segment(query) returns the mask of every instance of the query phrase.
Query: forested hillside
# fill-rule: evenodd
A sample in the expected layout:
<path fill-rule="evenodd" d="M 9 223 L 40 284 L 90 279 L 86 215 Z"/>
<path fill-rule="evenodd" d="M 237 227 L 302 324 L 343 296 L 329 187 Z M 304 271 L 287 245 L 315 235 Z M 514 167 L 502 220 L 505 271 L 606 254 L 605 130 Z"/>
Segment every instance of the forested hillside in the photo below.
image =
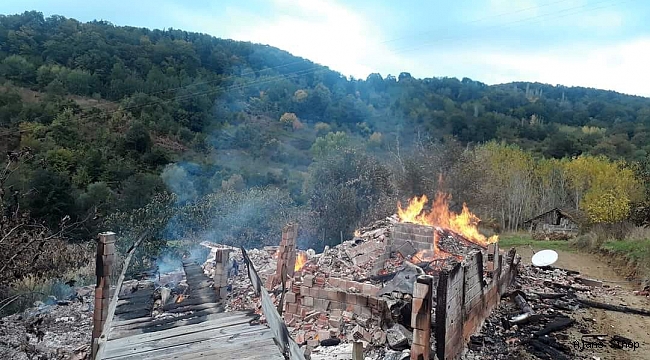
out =
<path fill-rule="evenodd" d="M 415 79 L 405 72 L 397 76 L 373 74 L 364 80 L 353 79 L 273 47 L 221 39 L 174 29 L 158 30 L 116 26 L 106 22 L 83 23 L 60 16 L 45 17 L 35 12 L 0 17 L 0 149 L 13 153 L 5 163 L 0 195 L 5 214 L 44 225 L 54 233 L 63 226 L 61 220 L 81 225 L 66 227 L 65 240 L 83 242 L 105 228 L 131 234 L 149 227 L 161 241 L 197 236 L 250 246 L 277 242 L 273 237 L 286 220 L 300 220 L 303 245 L 322 246 L 349 236 L 356 225 L 394 212 L 397 202 L 441 188 L 451 193 L 458 203 L 467 202 L 485 221 L 503 229 L 517 229 L 526 217 L 556 205 L 581 209 L 591 223 L 615 223 L 635 216 L 643 222 L 650 144 L 650 99 L 601 90 L 530 83 L 515 83 L 491 86 L 470 79 L 438 78 Z"/>

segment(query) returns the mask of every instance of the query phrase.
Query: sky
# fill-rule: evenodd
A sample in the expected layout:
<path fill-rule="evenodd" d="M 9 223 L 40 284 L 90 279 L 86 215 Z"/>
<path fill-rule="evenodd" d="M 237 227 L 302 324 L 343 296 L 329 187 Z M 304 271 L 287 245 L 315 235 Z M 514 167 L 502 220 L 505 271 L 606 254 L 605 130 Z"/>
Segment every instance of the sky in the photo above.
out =
<path fill-rule="evenodd" d="M 640 0 L 350 0 L 117 0 L 107 1 L 85 0 L 1 0 L 0 14 L 12 14 L 30 10 L 42 11 L 45 16 L 60 15 L 82 21 L 105 20 L 114 24 L 153 28 L 174 28 L 205 33 L 218 37 L 271 45 L 326 66 L 345 75 L 364 79 L 371 73 L 398 75 L 405 71 L 416 77 L 466 77 L 489 84 L 524 81 L 591 87 L 650 97 L 650 10 L 650 1 Z"/>

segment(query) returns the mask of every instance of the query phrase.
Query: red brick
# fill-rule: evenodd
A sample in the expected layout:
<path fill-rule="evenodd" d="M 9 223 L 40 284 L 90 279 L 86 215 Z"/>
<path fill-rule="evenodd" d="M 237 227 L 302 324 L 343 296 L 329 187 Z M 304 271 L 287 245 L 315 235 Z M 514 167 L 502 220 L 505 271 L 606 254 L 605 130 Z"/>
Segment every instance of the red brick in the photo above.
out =
<path fill-rule="evenodd" d="M 340 328 L 342 322 L 340 317 L 337 317 L 331 316 L 329 320 L 329 323 L 330 327 L 338 329 L 339 328 Z"/>
<path fill-rule="evenodd" d="M 290 314 L 295 314 L 299 311 L 297 311 L 297 306 L 296 304 L 288 303 L 286 305 L 286 312 Z"/>
<path fill-rule="evenodd" d="M 338 291 L 335 289 L 324 289 L 326 290 L 325 294 L 326 294 L 325 298 L 330 299 L 328 300 L 336 301 L 339 299 L 338 295 Z"/>
<path fill-rule="evenodd" d="M 357 303 L 357 295 L 352 293 L 346 293 L 345 296 L 345 302 L 348 304 L 356 305 Z"/>
<path fill-rule="evenodd" d="M 317 336 L 318 336 L 318 340 L 322 341 L 323 340 L 331 338 L 330 336 L 330 332 L 327 330 L 319 330 Z"/>
<path fill-rule="evenodd" d="M 336 300 L 342 303 L 346 302 L 347 294 L 346 292 L 341 290 L 337 290 L 337 298 Z"/>
<path fill-rule="evenodd" d="M 285 301 L 288 303 L 295 303 L 296 301 L 296 295 L 292 292 L 287 292 L 285 295 Z"/>

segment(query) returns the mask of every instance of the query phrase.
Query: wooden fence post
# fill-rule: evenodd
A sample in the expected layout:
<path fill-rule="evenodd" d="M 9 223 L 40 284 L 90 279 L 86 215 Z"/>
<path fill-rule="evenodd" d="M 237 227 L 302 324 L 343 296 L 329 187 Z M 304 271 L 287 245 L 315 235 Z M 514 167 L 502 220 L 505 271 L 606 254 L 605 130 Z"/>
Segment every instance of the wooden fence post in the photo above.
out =
<path fill-rule="evenodd" d="M 99 238 L 96 259 L 96 269 L 97 283 L 95 289 L 95 298 L 93 320 L 93 327 L 92 338 L 93 344 L 101 335 L 108 314 L 110 299 L 110 279 L 114 261 L 115 247 L 115 234 L 111 232 L 107 232 L 99 234 Z"/>
<path fill-rule="evenodd" d="M 412 303 L 412 310 L 411 325 L 413 329 L 413 341 L 411 349 L 411 360 L 428 360 L 430 355 L 431 320 L 432 304 L 432 292 L 433 280 L 432 276 L 422 275 L 417 277 L 414 287 Z"/>

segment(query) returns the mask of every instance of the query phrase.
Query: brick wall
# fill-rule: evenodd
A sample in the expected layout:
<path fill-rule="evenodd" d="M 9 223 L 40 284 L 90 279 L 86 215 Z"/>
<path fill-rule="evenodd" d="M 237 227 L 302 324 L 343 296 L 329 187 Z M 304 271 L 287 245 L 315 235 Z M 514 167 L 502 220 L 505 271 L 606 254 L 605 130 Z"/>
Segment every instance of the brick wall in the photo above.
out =
<path fill-rule="evenodd" d="M 304 275 L 301 281 L 296 280 L 287 284 L 288 291 L 285 300 L 285 322 L 289 323 L 294 318 L 298 321 L 302 320 L 307 314 L 317 309 L 324 312 L 336 310 L 345 311 L 370 319 L 374 319 L 380 322 L 388 316 L 389 312 L 387 303 L 376 296 L 381 287 L 344 279 L 330 277 L 328 278 L 309 275 Z M 333 319 L 338 322 L 341 319 Z"/>
<path fill-rule="evenodd" d="M 478 330 L 494 308 L 499 304 L 500 298 L 514 278 L 516 269 L 514 248 L 508 253 L 506 264 L 503 264 L 503 254 L 499 253 L 498 245 L 491 245 L 485 257 L 480 251 L 473 252 L 461 263 L 440 273 L 437 291 L 436 316 L 436 337 L 437 347 L 436 351 L 439 359 L 444 360 L 457 359 L 461 354 L 470 336 Z"/>

